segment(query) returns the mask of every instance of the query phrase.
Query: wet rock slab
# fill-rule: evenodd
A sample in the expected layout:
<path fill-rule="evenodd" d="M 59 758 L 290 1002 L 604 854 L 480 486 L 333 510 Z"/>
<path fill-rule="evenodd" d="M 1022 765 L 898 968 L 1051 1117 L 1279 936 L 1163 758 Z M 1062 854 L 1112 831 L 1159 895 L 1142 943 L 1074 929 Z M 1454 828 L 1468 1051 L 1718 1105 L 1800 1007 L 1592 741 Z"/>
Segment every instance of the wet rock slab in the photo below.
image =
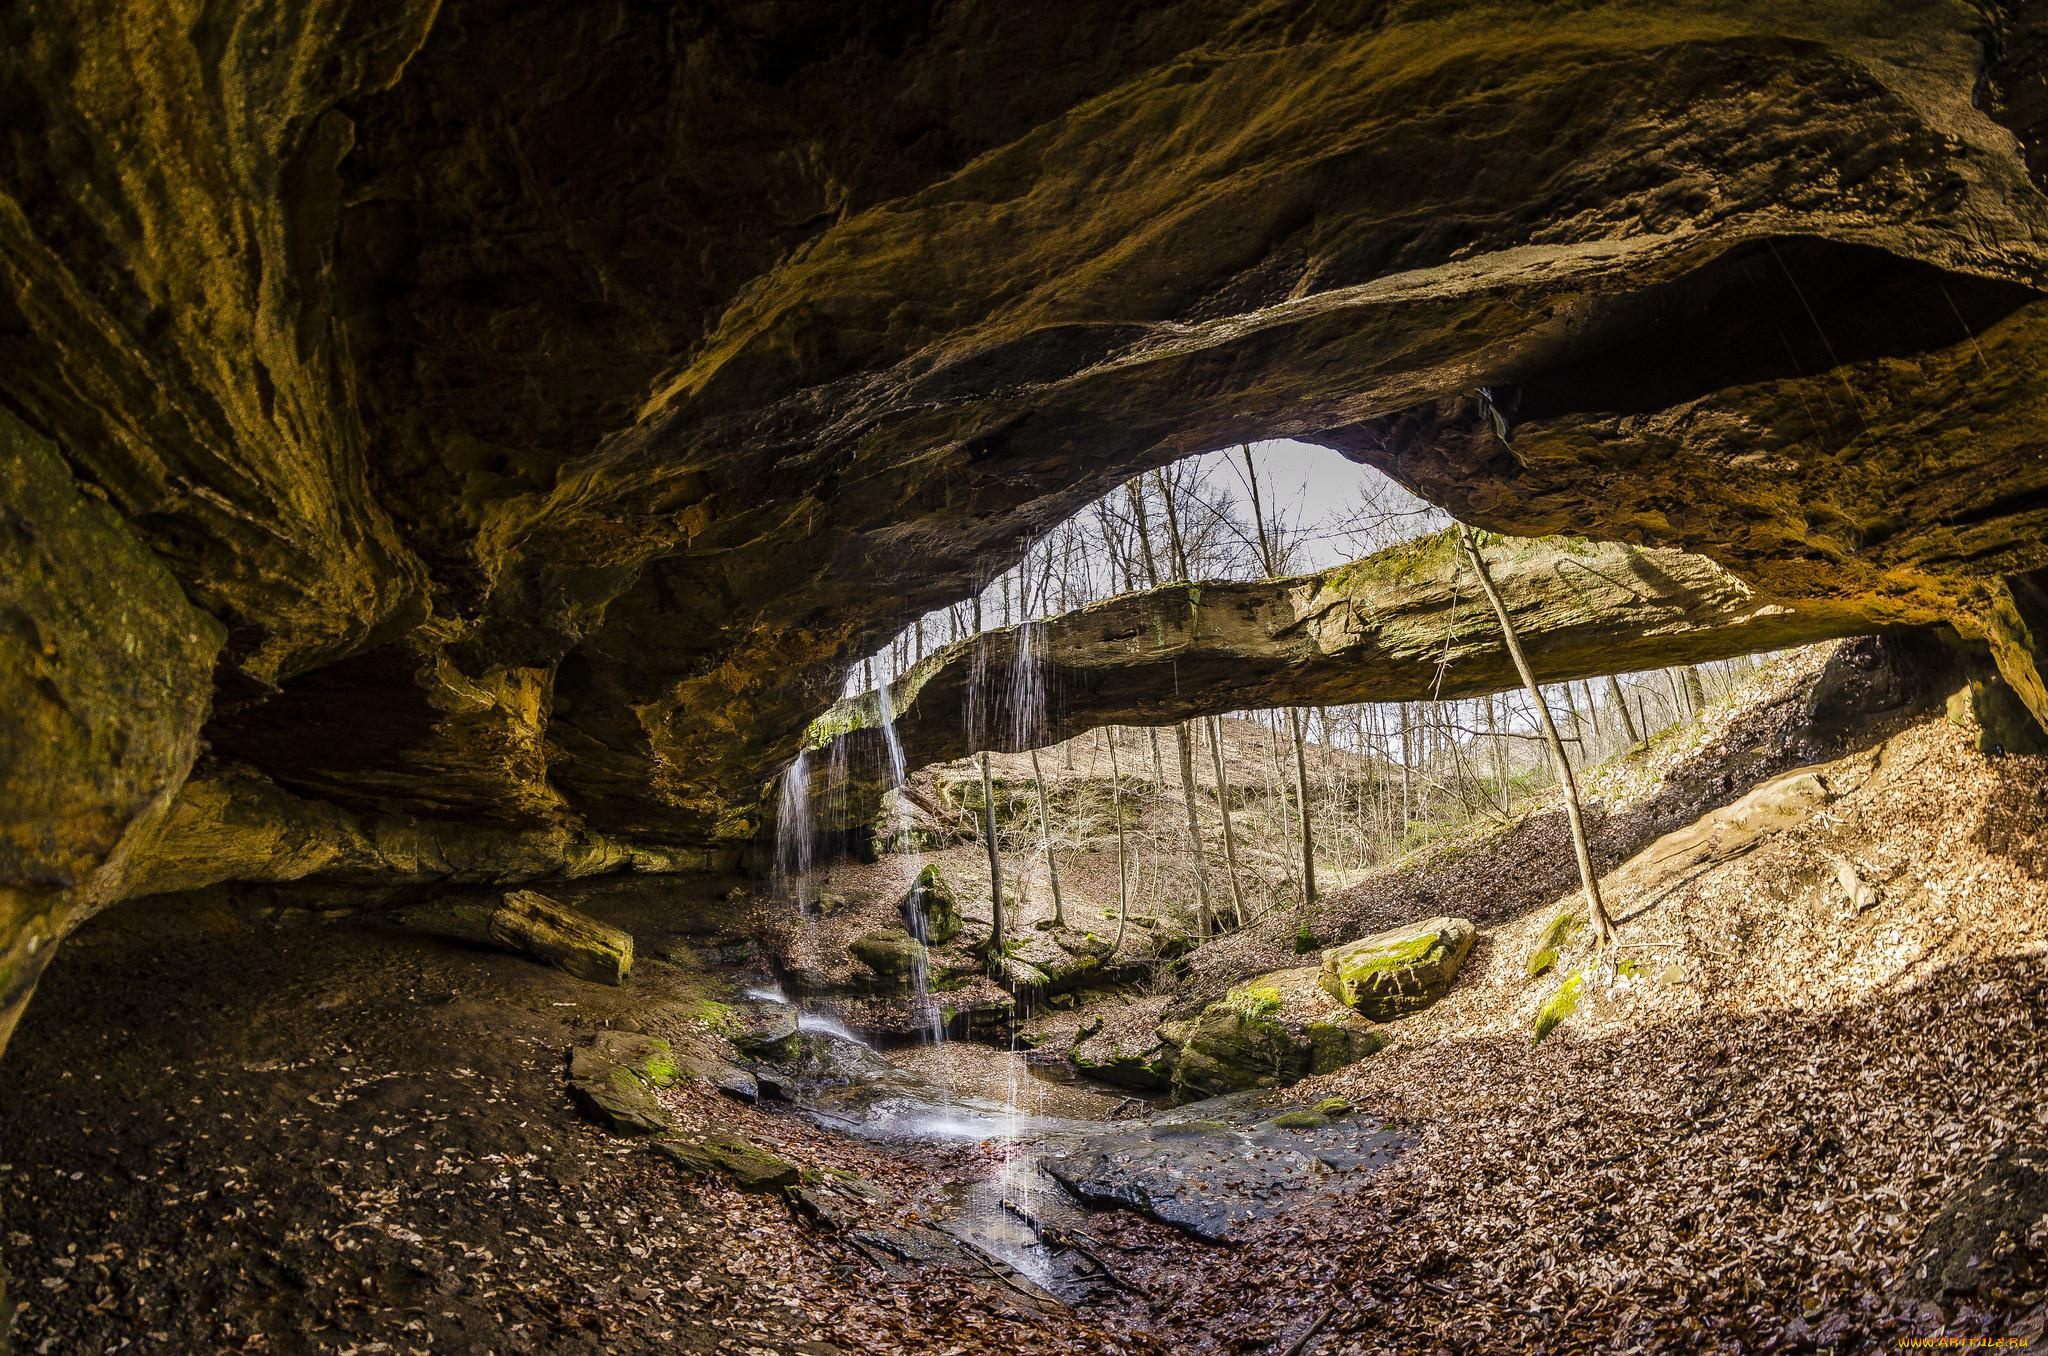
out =
<path fill-rule="evenodd" d="M 1413 1139 L 1366 1116 L 1327 1117 L 1282 1107 L 1259 1107 L 1240 1097 L 1197 1103 L 1173 1115 L 1104 1133 L 1042 1160 L 1042 1168 L 1080 1201 L 1089 1206 L 1129 1208 L 1209 1242 L 1232 1242 L 1244 1225 L 1286 1213 L 1321 1195 L 1337 1192 L 1389 1162 Z"/>

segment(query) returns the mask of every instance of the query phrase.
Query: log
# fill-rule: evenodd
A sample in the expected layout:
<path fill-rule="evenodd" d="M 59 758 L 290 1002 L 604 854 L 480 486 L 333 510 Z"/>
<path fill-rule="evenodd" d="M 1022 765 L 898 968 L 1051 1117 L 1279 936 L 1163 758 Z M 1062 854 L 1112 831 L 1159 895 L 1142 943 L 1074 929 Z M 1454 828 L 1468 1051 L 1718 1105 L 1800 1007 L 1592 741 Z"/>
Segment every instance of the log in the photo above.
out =
<path fill-rule="evenodd" d="M 624 985 L 630 977 L 634 948 L 630 933 L 600 922 L 531 890 L 508 892 L 489 920 L 489 931 L 493 941 L 585 980 L 616 986 Z"/>

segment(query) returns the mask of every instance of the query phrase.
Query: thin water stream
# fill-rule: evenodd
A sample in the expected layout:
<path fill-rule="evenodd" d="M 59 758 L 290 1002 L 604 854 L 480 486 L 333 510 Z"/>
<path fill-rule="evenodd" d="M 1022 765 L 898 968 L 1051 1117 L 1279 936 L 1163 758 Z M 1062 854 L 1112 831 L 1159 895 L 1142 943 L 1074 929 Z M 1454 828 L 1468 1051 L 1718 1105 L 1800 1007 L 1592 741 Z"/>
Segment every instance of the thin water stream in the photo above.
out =
<path fill-rule="evenodd" d="M 968 1042 L 900 1048 L 884 1057 L 913 1080 L 912 1087 L 869 1099 L 853 1089 L 803 1108 L 815 1120 L 867 1141 L 957 1165 L 968 1148 L 985 1169 L 939 1173 L 919 1208 L 947 1232 L 1009 1265 L 1024 1278 L 1071 1302 L 1099 1277 L 1083 1259 L 1045 1241 L 1085 1231 L 1088 1212 L 1043 1169 L 1047 1155 L 1073 1150 L 1106 1131 L 1110 1119 L 1133 1108 L 1133 1098 L 1052 1078 L 1016 1052 Z"/>

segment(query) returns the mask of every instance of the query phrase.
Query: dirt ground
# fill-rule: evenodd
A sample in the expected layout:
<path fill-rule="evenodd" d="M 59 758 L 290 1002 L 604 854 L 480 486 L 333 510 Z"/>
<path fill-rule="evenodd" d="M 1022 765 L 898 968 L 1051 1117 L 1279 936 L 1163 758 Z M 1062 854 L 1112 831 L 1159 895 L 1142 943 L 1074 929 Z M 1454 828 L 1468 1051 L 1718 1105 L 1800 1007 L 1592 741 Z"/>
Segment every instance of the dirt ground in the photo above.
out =
<path fill-rule="evenodd" d="M 512 957 L 355 920 L 268 919 L 202 902 L 159 903 L 112 912 L 67 942 L 0 1068 L 0 1250 L 20 1304 L 15 1340 L 23 1352 L 569 1352 L 573 1351 L 834 1352 L 925 1349 L 938 1334 L 967 1331 L 1006 1350 L 1094 1352 L 1120 1345 L 1082 1317 L 1050 1318 L 994 1291 L 889 1277 L 847 1246 L 803 1226 L 785 1203 L 696 1177 L 577 1118 L 562 1091 L 563 1050 L 581 1033 L 610 1024 L 669 1034 L 696 1026 L 709 992 L 703 981 L 653 958 L 696 918 L 714 932 L 725 909 L 715 888 L 629 882 L 575 891 L 584 907 L 635 929 L 643 956 L 629 989 L 591 985 Z M 902 1165 L 796 1122 L 700 1092 L 675 1097 L 681 1124 L 750 1125 L 802 1162 L 886 1179 Z"/>

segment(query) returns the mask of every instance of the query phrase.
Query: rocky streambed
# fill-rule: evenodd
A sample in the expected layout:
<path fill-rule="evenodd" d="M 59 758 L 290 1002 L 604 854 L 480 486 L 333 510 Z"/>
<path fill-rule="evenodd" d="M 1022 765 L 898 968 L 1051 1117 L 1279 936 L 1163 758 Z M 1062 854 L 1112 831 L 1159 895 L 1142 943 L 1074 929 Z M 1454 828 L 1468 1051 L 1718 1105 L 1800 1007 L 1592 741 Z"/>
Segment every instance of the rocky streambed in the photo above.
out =
<path fill-rule="evenodd" d="M 1397 1154 L 1409 1138 L 1334 1098 L 1312 1106 L 1266 1090 L 1245 1091 L 1177 1106 L 1075 1081 L 1054 1062 L 1032 1059 L 1019 1049 L 952 1041 L 878 1052 L 827 1015 L 800 1012 L 779 995 L 755 990 L 756 1021 L 792 1023 L 800 1034 L 783 1052 L 793 1057 L 758 1074 L 765 1095 L 815 1124 L 933 1167 L 933 1184 L 910 1204 L 938 1230 L 1060 1300 L 1077 1301 L 1096 1288 L 1126 1283 L 1090 1245 L 1089 1216 L 1102 1209 L 1130 1210 L 1205 1243 L 1230 1244 L 1242 1226 L 1345 1193 Z"/>

